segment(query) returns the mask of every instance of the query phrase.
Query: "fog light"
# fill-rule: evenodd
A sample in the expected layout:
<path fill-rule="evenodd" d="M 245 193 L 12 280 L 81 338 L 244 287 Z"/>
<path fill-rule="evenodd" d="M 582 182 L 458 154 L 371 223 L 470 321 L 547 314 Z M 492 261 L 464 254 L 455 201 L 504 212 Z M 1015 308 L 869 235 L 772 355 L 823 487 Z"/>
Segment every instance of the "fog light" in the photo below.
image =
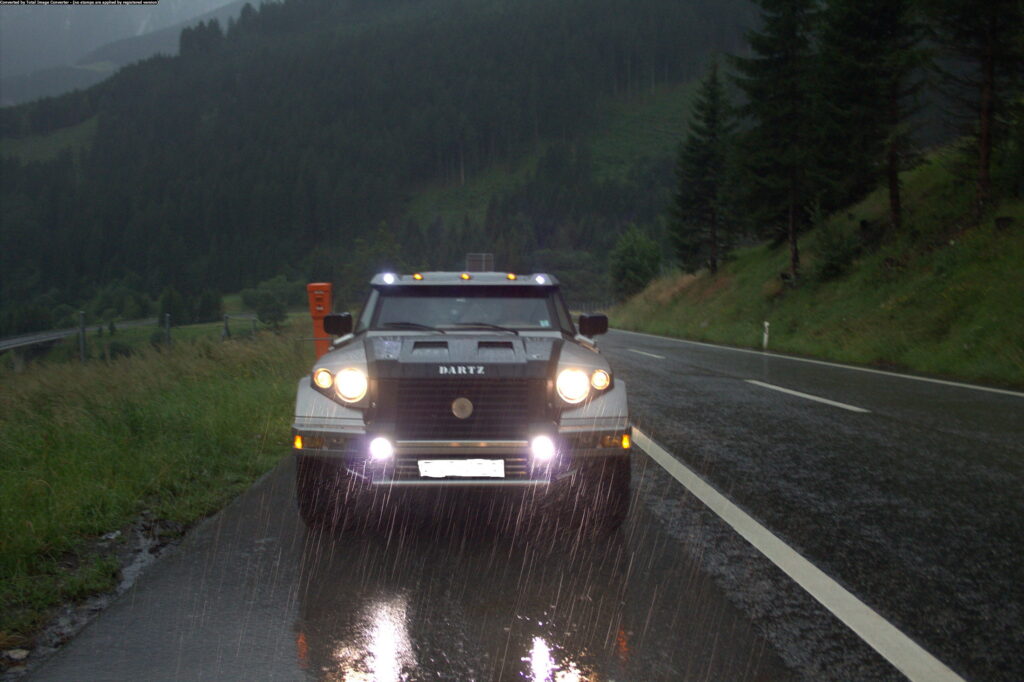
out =
<path fill-rule="evenodd" d="M 393 456 L 394 452 L 393 446 L 389 440 L 383 437 L 379 437 L 372 440 L 369 447 L 371 457 L 375 460 L 384 460 L 389 459 Z"/>
<path fill-rule="evenodd" d="M 303 449 L 303 439 L 301 435 L 295 435 L 293 441 L 293 445 L 294 449 Z"/>
<path fill-rule="evenodd" d="M 555 454 L 555 445 L 551 438 L 544 436 L 536 436 L 531 443 L 531 452 L 535 460 L 542 461 L 547 461 L 553 458 Z"/>

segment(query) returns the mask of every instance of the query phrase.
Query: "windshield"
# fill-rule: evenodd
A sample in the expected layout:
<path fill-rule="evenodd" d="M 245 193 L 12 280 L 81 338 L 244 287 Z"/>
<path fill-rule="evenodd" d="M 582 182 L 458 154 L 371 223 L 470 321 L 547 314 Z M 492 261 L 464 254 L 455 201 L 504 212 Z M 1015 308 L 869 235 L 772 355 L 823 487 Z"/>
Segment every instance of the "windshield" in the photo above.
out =
<path fill-rule="evenodd" d="M 383 291 L 378 292 L 372 314 L 367 322 L 372 329 L 392 329 L 424 327 L 442 329 L 466 329 L 551 330 L 573 332 L 561 320 L 568 321 L 568 316 L 557 307 L 564 305 L 553 291 L 538 288 L 516 287 L 440 287 L 427 289 Z"/>

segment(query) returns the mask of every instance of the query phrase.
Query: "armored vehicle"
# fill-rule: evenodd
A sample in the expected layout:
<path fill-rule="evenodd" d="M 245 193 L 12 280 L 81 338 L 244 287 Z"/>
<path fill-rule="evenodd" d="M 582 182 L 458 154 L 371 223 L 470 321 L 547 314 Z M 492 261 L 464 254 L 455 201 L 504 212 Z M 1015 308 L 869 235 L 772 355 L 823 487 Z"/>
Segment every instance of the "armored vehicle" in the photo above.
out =
<path fill-rule="evenodd" d="M 400 504 L 399 488 L 474 489 L 499 495 L 502 488 L 529 491 L 522 499 L 536 501 L 569 490 L 570 507 L 591 507 L 590 515 L 606 527 L 619 525 L 629 504 L 630 438 L 626 385 L 616 376 L 592 339 L 608 330 L 605 315 L 580 315 L 575 324 L 553 275 L 486 272 L 425 272 L 408 275 L 381 273 L 371 280 L 371 292 L 357 321 L 348 313 L 326 315 L 323 325 L 333 341 L 298 387 L 293 434 L 297 465 L 297 495 L 300 514 L 308 526 L 346 527 L 357 523 L 360 499 L 368 495 Z"/>

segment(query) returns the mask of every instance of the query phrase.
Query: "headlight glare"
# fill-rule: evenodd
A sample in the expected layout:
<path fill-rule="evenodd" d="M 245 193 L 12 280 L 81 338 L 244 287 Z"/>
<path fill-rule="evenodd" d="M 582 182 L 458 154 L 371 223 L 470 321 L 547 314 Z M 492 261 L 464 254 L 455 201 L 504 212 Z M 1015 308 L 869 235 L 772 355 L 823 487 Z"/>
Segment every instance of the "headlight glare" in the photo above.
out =
<path fill-rule="evenodd" d="M 559 373 L 556 382 L 556 388 L 559 395 L 566 403 L 575 404 L 582 402 L 588 396 L 590 387 L 590 378 L 584 371 L 577 369 L 565 369 Z"/>
<path fill-rule="evenodd" d="M 369 446 L 369 449 L 372 459 L 378 461 L 391 459 L 394 454 L 394 446 L 387 438 L 381 437 L 377 437 L 372 440 Z"/>
<path fill-rule="evenodd" d="M 590 382 L 594 389 L 599 390 L 606 390 L 610 384 L 611 378 L 609 372 L 599 369 L 594 371 L 590 378 Z"/>
<path fill-rule="evenodd" d="M 360 370 L 355 368 L 344 368 L 335 375 L 334 380 L 335 389 L 339 397 L 348 403 L 357 402 L 367 395 L 368 382 L 366 374 Z"/>
<path fill-rule="evenodd" d="M 534 460 L 544 462 L 551 460 L 556 455 L 556 447 L 553 441 L 550 437 L 541 435 L 534 438 L 531 443 L 531 450 Z"/>
<path fill-rule="evenodd" d="M 333 383 L 333 376 L 329 370 L 325 368 L 320 368 L 313 374 L 313 380 L 316 386 L 325 390 L 330 388 Z"/>

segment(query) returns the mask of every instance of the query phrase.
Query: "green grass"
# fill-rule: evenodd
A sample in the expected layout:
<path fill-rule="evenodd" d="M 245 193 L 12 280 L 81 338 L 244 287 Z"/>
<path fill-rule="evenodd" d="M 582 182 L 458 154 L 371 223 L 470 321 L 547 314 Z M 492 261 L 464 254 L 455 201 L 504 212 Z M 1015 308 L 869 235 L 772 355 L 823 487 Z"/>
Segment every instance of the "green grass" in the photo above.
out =
<path fill-rule="evenodd" d="M 813 275 L 824 258 L 823 233 L 816 229 L 801 239 L 804 278 L 797 289 L 784 288 L 778 274 L 788 268 L 788 249 L 763 246 L 739 250 L 714 278 L 706 270 L 693 275 L 674 274 L 656 281 L 643 292 L 611 312 L 612 324 L 623 328 L 746 347 L 761 347 L 763 320 L 771 323 L 770 349 L 862 365 L 880 366 L 1007 386 L 1024 386 L 1024 279 L 1019 275 L 1024 253 L 1024 201 L 1004 201 L 980 224 L 969 218 L 972 188 L 955 176 L 951 154 L 941 154 L 905 177 L 907 216 L 903 233 L 887 237 L 877 250 L 862 250 L 841 276 L 823 281 Z M 861 220 L 884 222 L 887 197 L 880 190 L 855 206 L 831 218 L 827 227 L 854 239 Z M 1012 228 L 996 230 L 994 216 L 1015 217 Z"/>
<path fill-rule="evenodd" d="M 128 526 L 142 511 L 186 526 L 220 508 L 278 462 L 288 449 L 295 382 L 312 365 L 312 344 L 294 341 L 303 330 L 296 328 L 279 335 L 264 333 L 253 339 L 224 342 L 206 337 L 191 341 L 181 338 L 170 349 L 156 350 L 143 343 L 132 356 L 107 363 L 47 363 L 20 374 L 6 373 L 0 382 L 0 648 L 29 642 L 55 605 L 113 587 L 117 570 L 110 557 L 90 551 L 98 536 Z"/>
<path fill-rule="evenodd" d="M 22 138 L 3 138 L 0 142 L 0 155 L 14 157 L 23 162 L 34 162 L 45 161 L 55 158 L 64 151 L 70 151 L 77 156 L 88 150 L 96 134 L 98 118 L 94 116 L 78 124 L 57 130 L 47 134 Z"/>

